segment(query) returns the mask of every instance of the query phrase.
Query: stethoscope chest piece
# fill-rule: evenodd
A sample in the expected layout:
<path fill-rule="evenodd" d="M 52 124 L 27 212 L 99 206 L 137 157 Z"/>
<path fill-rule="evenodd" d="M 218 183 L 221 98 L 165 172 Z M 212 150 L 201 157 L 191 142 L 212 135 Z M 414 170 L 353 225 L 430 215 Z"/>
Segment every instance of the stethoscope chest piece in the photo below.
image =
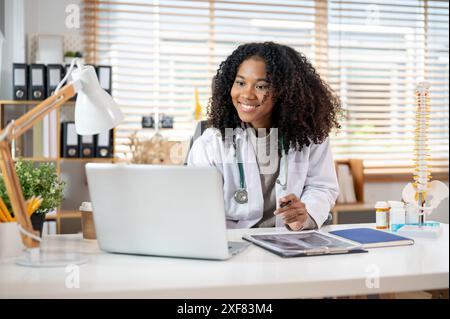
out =
<path fill-rule="evenodd" d="M 235 201 L 239 204 L 244 204 L 248 202 L 248 193 L 246 187 L 243 163 L 240 152 L 240 145 L 236 141 L 233 135 L 233 142 L 236 151 L 235 154 L 239 170 L 240 188 L 235 191 L 234 196 Z M 276 182 L 281 186 L 284 191 L 287 189 L 287 179 L 288 165 L 287 154 L 285 157 L 285 179 L 283 184 L 278 178 Z M 281 141 L 281 149 L 283 153 L 283 149 L 284 151 L 282 140 Z"/>
<path fill-rule="evenodd" d="M 246 189 L 239 189 L 235 191 L 234 196 L 235 201 L 240 204 L 244 204 L 248 202 L 248 194 Z"/>

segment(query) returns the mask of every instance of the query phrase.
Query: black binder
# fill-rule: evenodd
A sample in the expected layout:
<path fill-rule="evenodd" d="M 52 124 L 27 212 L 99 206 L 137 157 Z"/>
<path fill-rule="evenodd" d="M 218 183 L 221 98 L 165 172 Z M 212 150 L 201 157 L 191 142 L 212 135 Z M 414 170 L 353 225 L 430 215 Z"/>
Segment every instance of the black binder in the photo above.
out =
<path fill-rule="evenodd" d="M 95 155 L 95 151 L 94 136 L 92 135 L 81 135 L 79 136 L 80 146 L 80 157 L 84 157 L 85 158 L 90 157 L 94 157 Z"/>
<path fill-rule="evenodd" d="M 29 100 L 44 100 L 46 97 L 46 66 L 43 64 L 30 64 L 29 69 Z"/>
<path fill-rule="evenodd" d="M 79 135 L 76 133 L 75 124 L 74 122 L 61 122 L 61 156 L 64 157 L 75 158 L 79 157 Z"/>
<path fill-rule="evenodd" d="M 64 76 L 66 75 L 70 67 L 70 64 L 66 64 L 64 67 Z M 66 83 L 67 83 L 71 82 L 72 78 L 71 74 L 67 79 Z M 69 101 L 75 101 L 77 96 L 77 94 L 74 94 L 76 95 L 72 97 Z M 72 70 L 72 71 L 75 70 L 76 66 L 76 64 L 73 69 Z"/>
<path fill-rule="evenodd" d="M 27 100 L 28 98 L 28 68 L 27 64 L 17 63 L 13 63 L 13 99 L 16 100 Z"/>
<path fill-rule="evenodd" d="M 102 65 L 98 65 L 96 68 L 97 75 L 100 85 L 107 93 L 111 95 L 112 91 L 112 70 L 111 66 Z"/>
<path fill-rule="evenodd" d="M 97 135 L 96 136 L 96 157 L 103 158 L 109 158 L 113 157 L 113 130 L 109 130 L 108 132 L 104 132 Z"/>
<path fill-rule="evenodd" d="M 70 64 L 66 64 L 64 67 L 64 76 L 66 75 L 69 70 L 70 66 Z M 70 82 L 72 80 L 71 75 L 67 78 L 67 82 Z M 72 69 L 73 71 L 76 67 L 75 65 L 74 68 Z"/>
<path fill-rule="evenodd" d="M 62 65 L 58 64 L 48 64 L 47 67 L 47 77 L 46 75 L 47 83 L 47 96 L 51 96 L 54 92 L 55 89 L 62 79 L 64 75 L 64 69 Z"/>

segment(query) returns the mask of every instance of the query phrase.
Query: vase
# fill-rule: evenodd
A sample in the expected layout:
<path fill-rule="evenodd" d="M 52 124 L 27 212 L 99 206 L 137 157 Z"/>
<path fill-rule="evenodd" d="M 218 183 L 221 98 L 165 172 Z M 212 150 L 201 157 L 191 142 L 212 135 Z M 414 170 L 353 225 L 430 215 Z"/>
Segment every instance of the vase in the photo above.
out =
<path fill-rule="evenodd" d="M 35 231 L 39 231 L 39 235 L 42 236 L 42 233 L 43 225 L 45 221 L 45 214 L 32 214 L 31 216 L 31 220 L 33 228 Z"/>

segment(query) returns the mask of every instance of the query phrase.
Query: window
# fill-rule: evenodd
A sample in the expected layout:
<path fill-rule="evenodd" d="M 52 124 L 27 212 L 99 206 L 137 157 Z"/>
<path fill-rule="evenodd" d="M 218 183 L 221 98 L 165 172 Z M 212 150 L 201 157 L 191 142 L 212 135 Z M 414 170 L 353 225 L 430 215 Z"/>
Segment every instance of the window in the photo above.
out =
<path fill-rule="evenodd" d="M 199 90 L 201 103 L 205 109 L 210 93 L 211 79 L 220 63 L 238 44 L 254 41 L 275 41 L 289 45 L 304 53 L 341 98 L 345 112 L 341 130 L 331 137 L 335 158 L 363 158 L 368 173 L 405 170 L 412 164 L 415 111 L 414 91 L 416 84 L 424 79 L 431 83 L 430 153 L 433 171 L 448 171 L 448 67 L 448 1 L 405 0 L 396 2 L 359 0 L 355 1 L 320 0 L 316 1 L 197 0 L 191 1 L 158 0 L 148 1 L 138 0 L 126 1 L 85 0 L 83 25 L 88 63 L 113 65 L 113 95 L 126 114 L 126 122 L 118 127 L 116 134 L 117 154 L 123 157 L 130 156 L 127 145 L 130 134 L 141 128 L 141 117 L 158 111 L 175 117 L 174 129 L 164 133 L 169 137 L 186 139 L 193 133 L 194 91 Z M 142 133 L 153 134 L 153 130 Z"/>
<path fill-rule="evenodd" d="M 364 159 L 366 173 L 410 171 L 414 142 L 415 116 L 415 86 L 424 79 L 431 84 L 430 93 L 431 101 L 430 128 L 429 132 L 430 161 L 434 172 L 448 171 L 448 119 L 449 115 L 448 90 L 448 2 L 407 0 L 394 2 L 361 0 L 357 1 L 333 1 L 329 2 L 328 28 L 329 32 L 328 53 L 329 81 L 332 87 L 340 94 L 345 110 L 345 119 L 341 120 L 342 130 L 333 140 L 334 152 L 335 157 L 354 157 Z"/>

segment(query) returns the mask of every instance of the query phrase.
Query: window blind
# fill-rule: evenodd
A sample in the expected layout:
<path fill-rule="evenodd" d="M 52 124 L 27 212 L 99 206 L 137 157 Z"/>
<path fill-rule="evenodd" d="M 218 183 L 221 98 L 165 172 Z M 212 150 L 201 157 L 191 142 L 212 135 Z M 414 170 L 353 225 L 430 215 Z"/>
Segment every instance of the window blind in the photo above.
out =
<path fill-rule="evenodd" d="M 429 133 L 430 161 L 433 172 L 448 171 L 448 119 L 449 115 L 448 90 L 448 2 L 440 1 L 424 1 L 406 0 L 393 2 L 360 0 L 356 1 L 344 1 L 330 0 L 329 5 L 329 33 L 328 52 L 329 82 L 340 96 L 345 110 L 341 130 L 333 139 L 334 154 L 336 158 L 346 158 L 350 157 L 364 159 L 365 173 L 388 173 L 392 171 L 411 171 L 414 143 L 415 115 L 416 107 L 415 88 L 419 82 L 425 80 L 431 84 L 430 92 L 431 106 Z"/>
<path fill-rule="evenodd" d="M 128 137 L 138 129 L 143 136 L 153 134 L 154 130 L 141 130 L 141 117 L 158 112 L 174 116 L 174 129 L 162 131 L 163 135 L 176 139 L 188 139 L 194 128 L 194 92 L 197 87 L 204 112 L 210 93 L 211 80 L 220 62 L 240 44 L 253 41 L 274 41 L 289 45 L 304 53 L 341 98 L 344 109 L 340 130 L 331 136 L 335 158 L 363 158 L 367 173 L 410 170 L 414 143 L 415 107 L 414 89 L 417 83 L 425 79 L 431 84 L 430 149 L 430 159 L 434 171 L 448 171 L 448 1 L 405 0 L 401 1 L 300 1 L 206 0 L 184 1 L 160 0 L 147 1 L 139 0 L 121 1 L 83 0 L 83 29 L 86 57 L 89 63 L 113 65 L 113 95 L 126 115 L 126 121 L 116 129 L 116 156 L 129 158 Z"/>
<path fill-rule="evenodd" d="M 325 56 L 318 43 L 326 39 L 326 30 L 317 24 L 322 23 L 327 14 L 325 1 L 282 1 L 278 2 L 245 0 L 241 1 L 218 1 L 208 0 L 186 1 L 157 0 L 151 1 L 119 1 L 85 0 L 83 6 L 83 30 L 87 63 L 113 65 L 113 96 L 120 105 L 126 116 L 125 123 L 116 128 L 116 155 L 120 157 L 129 157 L 129 136 L 138 129 L 141 136 L 154 134 L 154 130 L 141 130 L 141 116 L 153 114 L 157 111 L 174 117 L 174 129 L 160 132 L 165 136 L 176 139 L 188 139 L 193 133 L 195 124 L 193 118 L 195 104 L 194 92 L 197 87 L 204 114 L 211 91 L 211 80 L 221 62 L 241 43 L 253 41 L 277 41 L 291 45 L 302 51 L 315 62 L 325 61 Z"/>

